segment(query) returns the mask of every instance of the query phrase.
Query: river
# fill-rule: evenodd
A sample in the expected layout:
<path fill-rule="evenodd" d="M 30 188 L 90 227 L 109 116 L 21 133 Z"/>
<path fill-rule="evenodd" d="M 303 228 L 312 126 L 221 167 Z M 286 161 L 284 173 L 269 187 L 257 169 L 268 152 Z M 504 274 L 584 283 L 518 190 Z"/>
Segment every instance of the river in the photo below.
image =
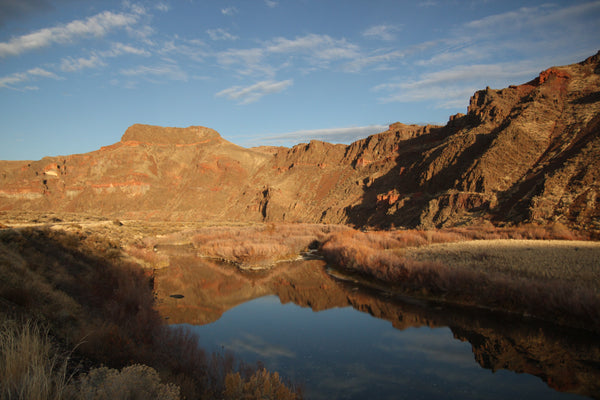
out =
<path fill-rule="evenodd" d="M 220 352 L 230 351 L 248 363 L 260 361 L 271 371 L 278 371 L 282 377 L 302 386 L 306 399 L 486 399 L 529 398 L 564 399 L 600 398 L 600 342 L 596 335 L 530 319 L 490 311 L 469 309 L 407 298 L 368 288 L 315 260 L 282 264 L 263 272 L 241 272 L 231 265 L 208 262 L 191 254 L 172 255 L 170 266 L 159 271 L 156 278 L 159 311 L 174 325 L 190 327 L 205 349 Z"/>

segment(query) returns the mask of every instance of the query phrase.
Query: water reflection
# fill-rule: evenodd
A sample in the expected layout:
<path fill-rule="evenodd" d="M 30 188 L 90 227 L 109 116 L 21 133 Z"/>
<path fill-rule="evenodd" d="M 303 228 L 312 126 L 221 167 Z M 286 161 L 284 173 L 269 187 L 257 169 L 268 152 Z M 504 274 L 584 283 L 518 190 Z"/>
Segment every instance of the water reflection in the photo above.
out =
<path fill-rule="evenodd" d="M 172 255 L 171 266 L 159 272 L 156 281 L 160 312 L 173 323 L 194 324 L 204 346 L 226 347 L 249 361 L 262 360 L 272 369 L 280 371 L 295 381 L 305 382 L 308 398 L 485 398 L 527 397 L 569 398 L 548 388 L 600 399 L 600 341 L 593 335 L 506 315 L 428 304 L 422 301 L 394 298 L 376 291 L 362 288 L 351 281 L 340 281 L 329 274 L 321 261 L 316 260 L 286 264 L 262 273 L 242 273 L 230 266 L 207 262 L 190 255 Z"/>

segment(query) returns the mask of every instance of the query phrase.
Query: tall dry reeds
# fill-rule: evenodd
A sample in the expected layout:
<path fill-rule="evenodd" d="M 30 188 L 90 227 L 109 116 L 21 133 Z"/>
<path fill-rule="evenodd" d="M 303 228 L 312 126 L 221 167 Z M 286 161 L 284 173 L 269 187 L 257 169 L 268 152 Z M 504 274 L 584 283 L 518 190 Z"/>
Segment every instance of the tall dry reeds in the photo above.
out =
<path fill-rule="evenodd" d="M 415 231 L 375 232 L 346 231 L 333 234 L 326 239 L 322 247 L 323 256 L 333 265 L 385 283 L 398 290 L 414 295 L 466 305 L 498 309 L 534 316 L 563 324 L 575 326 L 600 332 L 600 296 L 594 289 L 566 280 L 546 280 L 524 276 L 520 270 L 513 274 L 505 268 L 477 269 L 452 266 L 438 260 L 417 260 L 404 256 L 404 249 L 413 246 L 423 246 L 427 244 L 467 240 L 483 236 L 496 238 L 500 237 L 513 238 L 533 237 L 537 238 L 576 237 L 566 233 L 526 228 L 494 229 L 482 232 L 471 229 L 455 229 L 447 231 Z"/>
<path fill-rule="evenodd" d="M 28 321 L 21 323 L 11 319 L 0 322 L 0 399 L 5 400 L 38 400 L 63 399 L 65 390 L 69 382 L 69 377 L 67 367 L 67 359 L 58 355 L 47 329 L 42 329 L 38 325 Z"/>
<path fill-rule="evenodd" d="M 196 230 L 186 231 L 146 241 L 146 247 L 152 247 L 163 244 L 192 244 L 196 252 L 203 256 L 231 262 L 243 268 L 263 268 L 277 262 L 290 260 L 298 258 L 300 254 L 308 250 L 312 243 L 321 242 L 329 233 L 346 229 L 345 227 L 320 224 L 258 224 L 247 226 L 224 226 L 206 227 Z"/>

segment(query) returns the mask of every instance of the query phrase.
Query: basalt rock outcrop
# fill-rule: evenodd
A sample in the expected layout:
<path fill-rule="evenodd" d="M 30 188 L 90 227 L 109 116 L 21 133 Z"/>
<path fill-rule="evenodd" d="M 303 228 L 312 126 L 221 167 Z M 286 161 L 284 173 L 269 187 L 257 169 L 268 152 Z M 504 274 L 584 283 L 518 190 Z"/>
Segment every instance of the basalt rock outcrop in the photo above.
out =
<path fill-rule="evenodd" d="M 312 141 L 289 148 L 243 148 L 226 141 L 214 130 L 202 127 L 174 128 L 135 125 L 127 129 L 120 142 L 90 153 L 58 157 L 48 157 L 38 161 L 0 161 L 0 210 L 20 210 L 90 212 L 121 218 L 228 221 L 269 221 L 346 223 L 361 226 L 436 227 L 487 221 L 500 224 L 528 222 L 545 223 L 558 222 L 596 234 L 600 233 L 600 59 L 599 53 L 580 63 L 547 69 L 530 82 L 498 90 L 487 88 L 473 94 L 467 113 L 451 116 L 446 126 L 390 125 L 388 130 L 348 145 Z"/>

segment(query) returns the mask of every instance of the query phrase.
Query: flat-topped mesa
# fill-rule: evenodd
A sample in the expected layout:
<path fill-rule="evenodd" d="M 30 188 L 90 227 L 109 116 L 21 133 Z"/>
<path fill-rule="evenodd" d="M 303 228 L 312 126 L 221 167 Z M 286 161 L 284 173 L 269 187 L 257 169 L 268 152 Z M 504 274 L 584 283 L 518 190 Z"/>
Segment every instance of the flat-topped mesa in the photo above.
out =
<path fill-rule="evenodd" d="M 140 124 L 134 124 L 128 128 L 122 137 L 120 142 L 132 141 L 153 144 L 192 144 L 201 143 L 216 139 L 221 139 L 219 133 L 212 129 L 200 126 L 192 126 L 185 128 L 164 127 Z"/>

